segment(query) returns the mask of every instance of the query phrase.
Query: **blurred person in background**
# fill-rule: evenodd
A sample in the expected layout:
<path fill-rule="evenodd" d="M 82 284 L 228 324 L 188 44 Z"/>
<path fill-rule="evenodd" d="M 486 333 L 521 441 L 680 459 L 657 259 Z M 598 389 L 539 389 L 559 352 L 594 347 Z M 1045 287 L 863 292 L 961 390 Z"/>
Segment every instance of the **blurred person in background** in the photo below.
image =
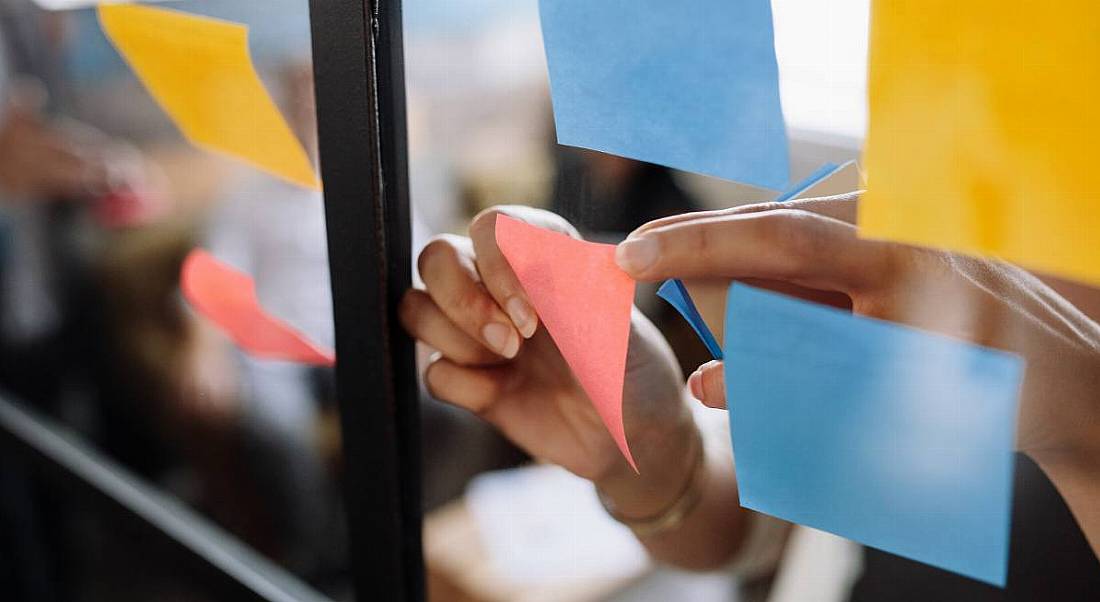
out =
<path fill-rule="evenodd" d="M 209 154 L 218 164 L 199 163 L 186 177 L 200 182 L 191 201 L 179 205 L 170 223 L 130 237 L 111 258 L 110 274 L 116 294 L 117 333 L 127 339 L 120 374 L 135 364 L 143 376 L 126 375 L 132 397 L 151 390 L 158 406 L 149 418 L 175 463 L 153 474 L 180 496 L 198 506 L 239 537 L 295 573 L 325 589 L 341 581 L 346 554 L 335 478 L 337 445 L 326 417 L 332 403 L 329 370 L 261 359 L 243 353 L 211 323 L 188 307 L 177 290 L 180 262 L 191 248 L 202 247 L 253 278 L 263 307 L 323 345 L 332 346 L 332 316 L 321 193 L 292 185 L 227 158 Z M 252 60 L 264 84 L 308 153 L 317 160 L 307 0 L 197 0 L 179 4 L 181 11 L 247 24 Z M 83 110 L 155 149 L 187 146 L 160 112 L 153 107 L 100 34 L 92 12 L 75 15 L 80 22 L 80 54 L 72 59 L 82 86 Z M 165 154 L 174 160 L 184 153 L 172 149 Z M 150 412 L 132 404 L 131 413 Z"/>
<path fill-rule="evenodd" d="M 42 12 L 28 0 L 0 1 L 0 387 L 4 392 L 54 415 L 70 415 L 98 402 L 102 384 L 103 329 L 100 298 L 90 279 L 87 235 L 101 214 L 115 212 L 120 199 L 127 204 L 146 184 L 144 166 L 130 146 L 81 123 L 60 116 L 64 96 L 59 61 L 63 29 L 59 16 Z M 35 488 L 16 461 L 0 458 L 0 556 L 5 560 L 0 571 L 0 586 L 15 599 L 44 600 L 68 598 L 63 552 L 65 523 L 57 498 Z"/>
<path fill-rule="evenodd" d="M 310 580 L 321 580 L 344 560 L 331 475 L 322 461 L 318 431 L 319 376 L 298 366 L 251 360 L 185 306 L 177 288 L 182 257 L 201 240 L 255 262 L 260 288 L 310 296 L 306 306 L 275 304 L 274 309 L 308 321 L 317 340 L 332 342 L 321 195 L 292 188 L 248 169 L 226 169 L 233 161 L 190 149 L 140 86 L 101 34 L 93 9 L 61 14 L 42 12 L 28 0 L 5 0 L 1 33 L 13 72 L 49 81 L 49 94 L 13 94 L 12 108 L 0 122 L 0 183 L 4 218 L 3 297 L 4 385 L 22 397 L 52 406 L 79 397 L 81 430 L 140 475 L 165 484 L 262 551 Z M 62 509 L 35 505 L 27 480 L 17 475 L 5 489 L 25 489 L 24 495 L 3 495 L 3 545 L 13 547 L 11 570 L 12 592 L 27 591 L 26 599 L 72 598 L 64 589 L 84 577 L 50 574 L 50 567 L 95 573 L 97 589 L 142 591 L 139 579 L 114 574 L 120 542 L 106 527 L 42 539 L 32 528 L 40 523 L 62 531 Z M 308 148 L 315 147 L 310 85 L 308 11 L 306 2 L 225 2 L 193 2 L 180 8 L 250 23 L 258 67 Z M 158 198 L 156 215 L 130 215 L 124 210 L 100 211 L 101 200 L 120 190 Z M 166 178 L 133 146 L 58 113 L 82 117 L 149 150 L 166 168 Z M 204 234 L 200 222 L 212 209 L 213 228 Z M 234 221 L 242 208 L 254 212 L 245 221 Z M 81 555 L 76 567 L 64 556 Z"/>

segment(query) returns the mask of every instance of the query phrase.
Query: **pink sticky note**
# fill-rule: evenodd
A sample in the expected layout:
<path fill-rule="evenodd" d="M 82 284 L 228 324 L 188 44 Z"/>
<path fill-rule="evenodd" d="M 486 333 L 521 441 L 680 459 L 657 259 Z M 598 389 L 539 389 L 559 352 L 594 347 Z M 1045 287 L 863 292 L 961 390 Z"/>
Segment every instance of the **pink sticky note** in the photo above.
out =
<path fill-rule="evenodd" d="M 622 398 L 635 283 L 614 261 L 615 246 L 583 241 L 533 226 L 504 215 L 498 215 L 495 228 L 497 243 L 522 285 L 540 318 L 624 456 L 633 468 L 637 469 L 626 439 L 622 410 Z"/>
<path fill-rule="evenodd" d="M 195 249 L 185 259 L 181 273 L 181 286 L 184 296 L 197 312 L 209 319 L 247 353 L 258 357 L 327 366 L 335 364 L 334 352 L 317 345 L 285 322 L 268 314 L 259 303 L 253 280 L 247 275 L 221 262 L 206 251 Z"/>

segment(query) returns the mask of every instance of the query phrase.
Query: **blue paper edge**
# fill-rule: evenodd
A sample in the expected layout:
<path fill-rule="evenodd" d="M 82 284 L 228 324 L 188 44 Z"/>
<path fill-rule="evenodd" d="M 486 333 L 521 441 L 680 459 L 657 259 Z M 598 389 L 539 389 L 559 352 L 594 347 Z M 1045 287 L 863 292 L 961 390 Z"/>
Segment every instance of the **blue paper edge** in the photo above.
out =
<path fill-rule="evenodd" d="M 700 338 L 715 360 L 724 360 L 724 351 L 699 313 L 686 287 L 680 279 L 671 279 L 666 281 L 658 288 L 657 295 L 673 306 L 690 325 Z M 785 191 L 775 198 L 775 202 L 784 202 L 792 199 L 855 161 L 849 161 L 840 165 L 830 162 L 826 162 L 811 174 Z M 678 290 L 678 297 L 670 290 L 674 287 Z"/>
<path fill-rule="evenodd" d="M 658 289 L 657 295 L 671 305 L 680 313 L 693 329 L 702 341 L 715 360 L 722 360 L 724 356 L 723 350 L 698 311 L 683 283 L 678 279 L 666 280 Z"/>
<path fill-rule="evenodd" d="M 804 179 L 793 185 L 774 199 L 775 202 L 784 202 L 793 199 L 805 191 L 853 162 L 854 161 L 850 161 L 843 164 L 837 164 L 830 162 L 825 163 Z"/>

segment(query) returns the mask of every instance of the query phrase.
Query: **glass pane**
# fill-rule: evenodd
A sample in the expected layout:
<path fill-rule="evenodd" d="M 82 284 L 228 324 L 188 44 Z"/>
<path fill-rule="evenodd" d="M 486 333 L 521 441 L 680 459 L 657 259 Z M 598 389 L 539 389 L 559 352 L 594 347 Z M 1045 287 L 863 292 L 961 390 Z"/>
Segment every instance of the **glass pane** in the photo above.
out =
<path fill-rule="evenodd" d="M 518 204 L 549 210 L 567 219 L 588 240 L 617 242 L 643 223 L 665 216 L 772 199 L 776 192 L 557 144 L 537 0 L 408 0 L 404 4 L 411 190 L 414 218 L 414 252 L 419 252 L 433 234 L 467 235 L 467 225 L 478 212 L 493 205 Z M 486 472 L 517 462 L 519 451 L 475 417 L 424 394 L 425 490 L 429 509 L 425 526 L 425 548 L 432 589 L 442 599 L 504 599 L 519 597 L 571 600 L 691 599 L 696 600 L 739 600 L 731 573 L 689 574 L 653 567 L 634 538 L 605 515 L 589 483 L 561 469 L 524 462 L 518 471 Z M 804 178 L 826 162 L 843 163 L 857 157 L 866 117 L 863 104 L 868 2 L 862 1 L 823 4 L 798 0 L 778 0 L 774 3 L 783 105 L 792 143 L 792 182 Z M 685 374 L 711 358 L 685 320 L 655 295 L 655 286 L 639 284 L 635 302 L 668 339 Z M 434 349 L 421 343 L 420 365 L 426 366 Z"/>
<path fill-rule="evenodd" d="M 254 282 L 258 306 L 318 348 L 332 349 L 333 333 L 322 193 L 253 166 L 280 152 L 270 141 L 290 142 L 289 156 L 308 174 L 317 160 L 308 0 L 189 0 L 148 6 L 247 25 L 248 50 L 263 88 L 241 88 L 242 76 L 214 77 L 230 61 L 188 24 L 180 37 L 159 28 L 127 63 L 105 35 L 94 8 L 46 12 L 30 0 L 0 1 L 0 40 L 3 44 L 0 127 L 0 348 L 0 387 L 59 419 L 138 474 L 180 498 L 277 563 L 332 596 L 349 592 L 346 536 L 338 492 L 339 440 L 331 367 L 283 360 L 278 353 L 252 353 L 238 342 L 271 333 L 269 323 L 228 331 L 200 301 L 184 297 L 179 283 L 185 259 L 197 248 Z M 0 497 L 11 501 L 24 540 L 7 540 L 20 553 L 5 562 L 29 568 L 10 577 L 32 599 L 103 600 L 202 599 L 201 585 L 184 582 L 151 559 L 134 558 L 135 546 L 92 513 L 48 491 L 37 491 L 14 472 Z M 227 155 L 196 125 L 190 142 L 158 102 L 135 73 L 154 50 L 196 42 L 173 71 L 200 120 L 223 106 L 236 107 L 228 120 L 215 125 L 213 137 L 238 129 L 238 147 L 260 147 L 249 161 Z M 286 126 L 259 127 L 248 106 L 264 107 L 268 93 Z M 215 305 L 231 297 L 223 282 L 205 298 Z"/>

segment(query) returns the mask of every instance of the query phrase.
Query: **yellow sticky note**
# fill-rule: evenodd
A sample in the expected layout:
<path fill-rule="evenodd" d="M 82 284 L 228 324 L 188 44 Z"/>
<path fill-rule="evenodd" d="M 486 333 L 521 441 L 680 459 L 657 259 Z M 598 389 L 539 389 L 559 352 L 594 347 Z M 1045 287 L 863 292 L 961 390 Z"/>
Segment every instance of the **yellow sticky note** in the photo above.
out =
<path fill-rule="evenodd" d="M 190 141 L 200 147 L 234 156 L 260 169 L 295 184 L 314 189 L 320 189 L 320 183 L 305 151 L 284 119 L 257 75 L 249 51 L 247 26 L 177 11 L 137 5 L 107 4 L 98 7 L 100 23 L 105 33 L 150 93 Z"/>
<path fill-rule="evenodd" d="M 1021 1 L 979 0 L 876 0 L 872 10 L 869 131 L 864 160 L 869 188 L 860 205 L 859 225 L 862 235 L 998 257 L 1031 269 L 1100 284 L 1100 168 L 1095 157 L 1100 138 L 1100 6 L 1098 0 Z"/>

